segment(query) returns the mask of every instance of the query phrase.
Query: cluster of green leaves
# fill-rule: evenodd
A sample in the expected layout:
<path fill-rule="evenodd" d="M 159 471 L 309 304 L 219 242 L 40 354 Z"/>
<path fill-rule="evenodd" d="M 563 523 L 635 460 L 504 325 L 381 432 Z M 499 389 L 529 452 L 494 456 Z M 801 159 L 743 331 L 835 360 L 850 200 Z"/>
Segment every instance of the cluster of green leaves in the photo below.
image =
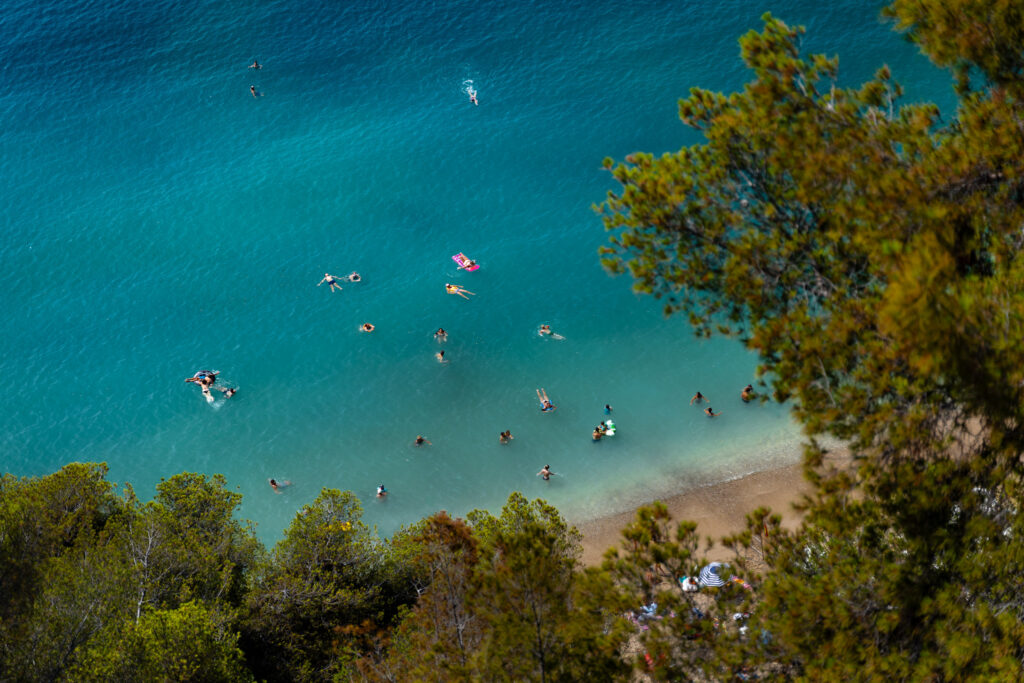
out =
<path fill-rule="evenodd" d="M 813 679 L 886 678 L 941 680 L 970 677 L 1020 679 L 1024 663 L 1024 594 L 1021 495 L 1024 430 L 1024 21 L 1020 3 L 991 0 L 896 0 L 884 12 L 939 65 L 953 68 L 960 98 L 956 117 L 944 125 L 934 104 L 900 105 L 900 89 L 885 67 L 860 88 L 838 87 L 838 59 L 800 53 L 801 30 L 764 15 L 765 27 L 741 39 L 742 57 L 754 76 L 742 91 L 729 96 L 695 88 L 680 104 L 681 120 L 703 133 L 704 142 L 658 158 L 640 152 L 608 167 L 621 186 L 598 209 L 611 236 L 602 261 L 612 273 L 630 272 L 636 290 L 665 299 L 665 313 L 685 312 L 699 333 L 735 335 L 761 356 L 760 371 L 778 399 L 787 400 L 813 440 L 824 434 L 848 442 L 857 466 L 831 474 L 823 467 L 825 450 L 812 440 L 806 470 L 819 491 L 805 503 L 806 524 L 794 534 L 778 530 L 764 546 L 765 514 L 730 541 L 739 549 L 759 548 L 767 569 L 751 629 L 765 636 L 738 640 L 728 651 L 716 647 L 717 676 L 728 677 L 747 667 Z"/>

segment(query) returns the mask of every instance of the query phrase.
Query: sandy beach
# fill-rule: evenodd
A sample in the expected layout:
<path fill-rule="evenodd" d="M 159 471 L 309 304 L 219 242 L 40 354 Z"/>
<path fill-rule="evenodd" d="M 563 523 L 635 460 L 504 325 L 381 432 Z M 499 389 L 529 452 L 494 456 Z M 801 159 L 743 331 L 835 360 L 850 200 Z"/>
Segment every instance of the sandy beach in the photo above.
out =
<path fill-rule="evenodd" d="M 770 507 L 775 513 L 782 515 L 784 527 L 793 528 L 800 522 L 800 517 L 791 506 L 804 494 L 811 492 L 812 488 L 803 478 L 801 463 L 754 473 L 737 479 L 681 492 L 663 501 L 667 506 L 674 520 L 691 520 L 697 522 L 699 535 L 716 539 L 742 529 L 746 514 L 760 506 Z M 583 564 L 590 566 L 599 564 L 606 549 L 620 544 L 620 530 L 634 518 L 635 510 L 575 524 L 583 535 Z M 731 552 L 717 543 L 708 553 L 709 559 L 724 560 L 731 557 Z"/>

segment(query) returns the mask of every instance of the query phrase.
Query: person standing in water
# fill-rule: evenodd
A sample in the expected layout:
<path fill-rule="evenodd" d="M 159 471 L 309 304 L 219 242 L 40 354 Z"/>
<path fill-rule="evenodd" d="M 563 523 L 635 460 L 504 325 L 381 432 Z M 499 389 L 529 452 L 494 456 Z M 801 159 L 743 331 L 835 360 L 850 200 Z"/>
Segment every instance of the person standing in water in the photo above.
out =
<path fill-rule="evenodd" d="M 748 402 L 752 400 L 756 395 L 753 388 L 752 384 L 748 384 L 742 391 L 741 396 L 741 400 L 744 402 Z"/>
<path fill-rule="evenodd" d="M 695 403 L 700 403 L 708 399 L 699 391 L 690 399 L 690 405 Z"/>
<path fill-rule="evenodd" d="M 388 493 L 383 484 L 380 484 L 377 488 L 376 496 L 379 498 L 384 498 Z"/>
<path fill-rule="evenodd" d="M 329 288 L 333 293 L 337 287 L 337 291 L 342 291 L 342 286 L 338 283 L 338 279 L 326 272 L 324 277 L 317 285 L 318 287 L 326 282 L 329 286 Z"/>
<path fill-rule="evenodd" d="M 604 408 L 604 414 L 606 415 L 610 415 L 612 411 L 612 407 L 608 404 L 606 404 Z"/>
<path fill-rule="evenodd" d="M 713 408 L 709 405 L 704 411 L 707 416 L 713 418 L 718 416 L 721 415 L 721 412 L 717 413 L 713 412 Z"/>
<path fill-rule="evenodd" d="M 551 476 L 555 474 L 550 469 L 550 465 L 545 465 L 540 472 L 537 473 L 537 476 L 541 476 L 545 481 L 549 480 Z"/>

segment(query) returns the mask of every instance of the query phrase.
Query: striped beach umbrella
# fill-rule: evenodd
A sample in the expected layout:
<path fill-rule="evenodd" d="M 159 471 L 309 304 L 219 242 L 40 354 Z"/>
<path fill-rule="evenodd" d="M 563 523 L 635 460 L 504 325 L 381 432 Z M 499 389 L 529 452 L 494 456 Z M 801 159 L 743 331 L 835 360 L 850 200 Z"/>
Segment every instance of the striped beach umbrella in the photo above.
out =
<path fill-rule="evenodd" d="M 721 577 L 720 573 L 727 565 L 717 562 L 712 562 L 701 570 L 699 574 L 699 581 L 702 586 L 707 587 L 719 587 L 725 584 L 725 580 Z"/>

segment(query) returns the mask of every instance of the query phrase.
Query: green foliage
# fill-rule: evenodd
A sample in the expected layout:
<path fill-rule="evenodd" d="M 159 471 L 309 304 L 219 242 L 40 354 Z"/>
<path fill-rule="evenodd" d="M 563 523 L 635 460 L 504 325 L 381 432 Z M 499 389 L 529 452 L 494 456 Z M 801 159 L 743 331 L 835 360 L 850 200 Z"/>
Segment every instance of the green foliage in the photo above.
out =
<path fill-rule="evenodd" d="M 275 549 L 274 556 L 248 598 L 248 614 L 243 633 L 243 647 L 258 676 L 286 680 L 327 680 L 346 671 L 360 650 L 371 646 L 374 634 L 392 622 L 402 606 L 414 598 L 408 573 L 393 561 L 397 557 L 360 521 L 362 509 L 354 494 L 325 488 L 313 503 L 302 508 Z"/>
<path fill-rule="evenodd" d="M 796 534 L 782 533 L 763 510 L 751 517 L 747 531 L 728 539 L 736 549 L 759 552 L 769 568 L 754 611 L 753 638 L 716 638 L 713 677 L 735 675 L 745 667 L 808 680 L 894 677 L 907 680 L 1018 679 L 1024 657 L 1020 518 L 1024 412 L 1024 146 L 1022 15 L 1019 3 L 975 0 L 896 2 L 887 11 L 934 60 L 957 71 L 962 97 L 956 119 L 943 128 L 934 105 L 899 106 L 900 91 L 886 68 L 859 88 L 837 88 L 837 59 L 800 55 L 798 30 L 765 15 L 765 29 L 741 39 L 742 55 L 754 78 L 741 92 L 727 95 L 696 89 L 680 105 L 681 119 L 704 134 L 705 142 L 659 158 L 637 153 L 620 165 L 605 162 L 622 188 L 598 208 L 611 235 L 604 261 L 611 273 L 630 272 L 636 290 L 666 299 L 666 314 L 684 310 L 702 336 L 718 331 L 737 336 L 761 356 L 760 370 L 813 437 L 825 434 L 848 441 L 857 458 L 852 472 L 825 473 L 822 449 L 812 442 L 806 464 L 819 493 L 806 503 L 808 521 Z M 679 556 L 661 549 L 628 554 L 615 569 L 620 586 L 631 586 L 648 566 L 671 576 Z M 649 518 L 631 527 L 630 540 L 643 549 Z M 969 93 L 968 74 L 982 74 L 989 87 Z M 657 666 L 673 667 L 679 647 L 667 647 Z"/>
<path fill-rule="evenodd" d="M 996 86 L 1014 88 L 1019 95 L 1024 73 L 1024 6 L 1011 0 L 894 0 L 882 13 L 893 20 L 897 30 L 901 31 L 938 65 L 951 67 L 957 79 L 958 91 L 965 93 L 970 89 L 971 69 L 983 74 L 988 81 Z"/>
<path fill-rule="evenodd" d="M 603 602 L 612 587 L 608 578 L 595 573 L 579 574 L 577 565 L 580 535 L 550 505 L 540 500 L 529 502 L 520 494 L 512 493 L 499 518 L 478 509 L 469 515 L 471 526 L 442 514 L 429 519 L 416 538 L 422 549 L 419 562 L 429 571 L 430 582 L 396 633 L 387 660 L 361 662 L 362 672 L 373 680 L 536 680 L 541 681 L 612 680 L 624 676 L 627 669 L 618 654 L 626 636 L 622 624 Z"/>
<path fill-rule="evenodd" d="M 172 610 L 148 611 L 138 623 L 128 623 L 124 631 L 111 635 L 84 654 L 70 673 L 69 680 L 84 681 L 160 681 L 171 682 L 186 681 L 205 682 L 252 681 L 252 677 L 245 668 L 241 652 L 237 646 L 238 635 L 230 627 L 230 619 L 191 602 Z"/>

